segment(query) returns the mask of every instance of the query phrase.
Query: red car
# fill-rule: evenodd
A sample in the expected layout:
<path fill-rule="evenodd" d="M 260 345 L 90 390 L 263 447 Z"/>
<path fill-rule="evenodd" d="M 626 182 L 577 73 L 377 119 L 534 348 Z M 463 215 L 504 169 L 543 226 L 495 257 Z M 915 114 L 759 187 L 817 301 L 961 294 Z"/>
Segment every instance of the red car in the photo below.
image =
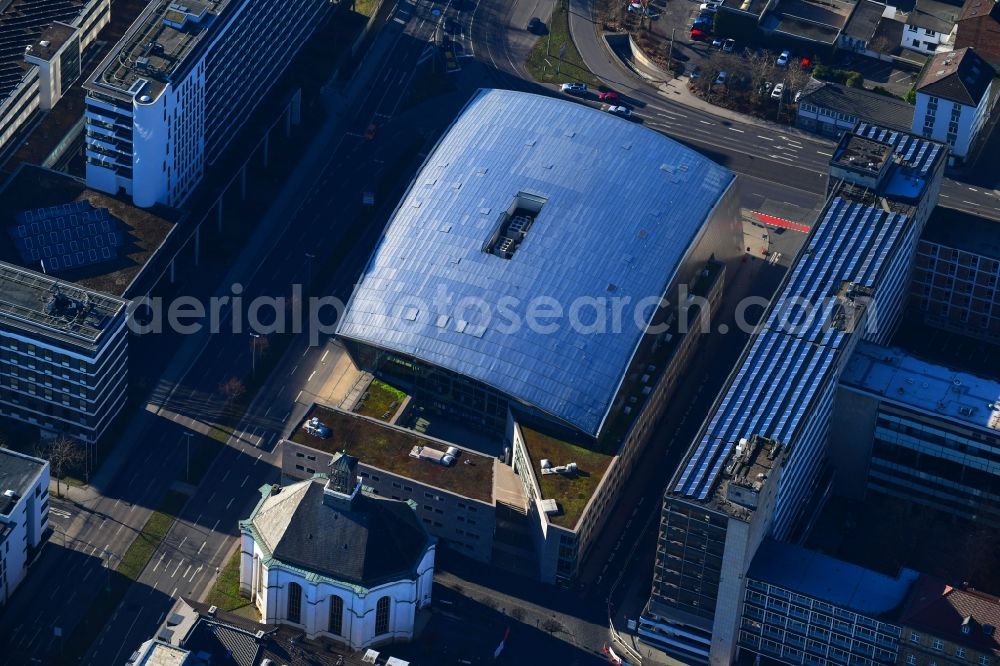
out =
<path fill-rule="evenodd" d="M 800 62 L 801 69 L 804 71 L 809 71 L 811 68 L 811 62 L 809 58 L 803 57 Z"/>
<path fill-rule="evenodd" d="M 617 103 L 619 100 L 619 96 L 616 92 L 612 91 L 601 91 L 598 96 L 600 101 L 605 101 L 611 103 Z"/>
<path fill-rule="evenodd" d="M 708 38 L 705 32 L 701 30 L 696 28 L 691 30 L 690 36 L 691 40 L 696 41 L 706 41 Z"/>

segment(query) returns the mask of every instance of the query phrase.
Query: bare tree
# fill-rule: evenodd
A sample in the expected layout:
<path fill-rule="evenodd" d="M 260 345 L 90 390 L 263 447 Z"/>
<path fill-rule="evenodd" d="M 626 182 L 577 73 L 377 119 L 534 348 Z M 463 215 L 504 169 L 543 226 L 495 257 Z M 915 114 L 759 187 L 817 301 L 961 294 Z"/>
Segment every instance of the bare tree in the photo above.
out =
<path fill-rule="evenodd" d="M 230 401 L 234 401 L 243 396 L 246 392 L 246 388 L 242 381 L 234 375 L 219 385 L 220 392 Z"/>
<path fill-rule="evenodd" d="M 751 81 L 751 96 L 754 100 L 759 101 L 761 97 L 767 94 L 765 90 L 765 83 L 770 82 L 774 83 L 775 73 L 775 67 L 773 59 L 767 52 L 758 52 L 747 49 L 746 58 L 746 62 L 750 73 Z"/>
<path fill-rule="evenodd" d="M 74 439 L 64 436 L 60 436 L 45 442 L 41 442 L 37 448 L 37 455 L 49 461 L 52 475 L 56 477 L 57 485 L 57 496 L 62 498 L 61 489 L 61 480 L 69 470 L 83 463 L 86 459 L 86 452 L 84 446 Z"/>

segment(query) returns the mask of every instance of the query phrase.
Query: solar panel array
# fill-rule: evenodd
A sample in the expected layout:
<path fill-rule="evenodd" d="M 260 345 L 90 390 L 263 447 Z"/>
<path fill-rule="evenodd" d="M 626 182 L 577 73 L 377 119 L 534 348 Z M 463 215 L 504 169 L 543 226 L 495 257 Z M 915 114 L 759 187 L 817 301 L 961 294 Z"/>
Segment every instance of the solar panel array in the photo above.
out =
<path fill-rule="evenodd" d="M 877 301 L 881 283 L 891 278 L 889 267 L 894 265 L 913 230 L 912 221 L 905 216 L 836 198 L 831 202 L 765 322 L 729 383 L 672 491 L 703 501 L 709 498 L 723 466 L 739 439 L 759 434 L 792 445 L 792 457 L 809 457 L 806 452 L 795 448 L 806 443 L 798 440 L 810 418 L 819 415 L 818 404 L 826 404 L 825 393 L 831 389 L 842 356 L 862 334 L 862 330 L 847 331 L 828 325 L 836 300 L 829 297 L 846 281 L 874 288 Z"/>
<path fill-rule="evenodd" d="M 917 170 L 921 176 L 927 176 L 931 168 L 936 162 L 938 155 L 944 148 L 942 144 L 931 141 L 903 132 L 893 130 L 880 126 L 860 123 L 855 130 L 855 135 L 893 145 L 895 154 L 907 167 Z"/>
<path fill-rule="evenodd" d="M 37 41 L 46 27 L 57 21 L 73 24 L 80 15 L 85 3 L 81 0 L 14 0 L 0 15 L 0 101 L 4 100 L 17 87 L 24 75 L 23 62 L 26 47 Z"/>
<path fill-rule="evenodd" d="M 88 201 L 82 200 L 57 206 L 46 207 L 25 211 L 16 216 L 16 224 L 8 229 L 23 261 L 28 264 L 41 264 L 46 272 L 62 271 L 107 261 L 117 258 L 119 248 L 123 243 L 123 236 L 115 219 L 111 217 L 107 209 L 94 209 Z"/>

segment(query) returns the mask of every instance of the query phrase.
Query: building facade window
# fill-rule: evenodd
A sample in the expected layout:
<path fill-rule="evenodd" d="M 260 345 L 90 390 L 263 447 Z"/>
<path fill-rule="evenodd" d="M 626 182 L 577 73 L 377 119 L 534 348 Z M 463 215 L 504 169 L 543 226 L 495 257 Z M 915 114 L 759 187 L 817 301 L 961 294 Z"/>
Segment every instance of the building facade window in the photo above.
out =
<path fill-rule="evenodd" d="M 329 633 L 336 635 L 342 635 L 343 621 L 343 599 L 335 594 L 330 597 L 329 611 L 328 628 Z"/>
<path fill-rule="evenodd" d="M 390 606 L 391 602 L 389 596 L 384 596 L 378 600 L 376 608 L 375 635 L 380 635 L 388 632 L 389 628 L 390 612 Z"/>
<path fill-rule="evenodd" d="M 298 624 L 301 623 L 301 613 L 302 591 L 301 585 L 293 582 L 288 585 L 288 593 L 286 619 L 290 622 Z"/>
<path fill-rule="evenodd" d="M 915 632 L 911 632 L 910 638 L 911 642 L 915 643 L 919 643 L 920 641 L 920 635 Z"/>
<path fill-rule="evenodd" d="M 932 643 L 932 646 L 934 650 L 938 650 L 939 651 L 943 649 L 943 645 L 942 641 L 938 639 L 934 639 Z"/>
<path fill-rule="evenodd" d="M 906 659 L 906 663 L 911 666 L 914 666 L 917 662 L 915 655 L 910 654 L 912 655 L 908 655 Z"/>

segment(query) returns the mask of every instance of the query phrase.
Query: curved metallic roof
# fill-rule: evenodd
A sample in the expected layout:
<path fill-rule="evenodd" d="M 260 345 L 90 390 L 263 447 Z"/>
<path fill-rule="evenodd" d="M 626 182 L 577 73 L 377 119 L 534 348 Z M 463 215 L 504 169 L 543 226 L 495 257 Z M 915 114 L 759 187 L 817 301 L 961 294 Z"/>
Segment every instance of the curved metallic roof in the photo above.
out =
<path fill-rule="evenodd" d="M 642 327 L 633 324 L 639 299 L 662 296 L 690 245 L 735 175 L 678 143 L 636 124 L 570 101 L 506 90 L 482 90 L 471 100 L 429 156 L 392 217 L 355 290 L 338 330 L 341 336 L 404 354 L 476 379 L 592 435 L 597 435 L 642 334 Z M 505 212 L 519 193 L 546 200 L 539 214 L 510 260 L 483 251 Z M 553 299 L 566 313 L 581 299 L 601 299 L 609 324 L 604 332 L 588 332 L 565 317 L 535 321 L 556 326 L 526 325 L 530 302 L 540 297 Z M 613 332 L 611 298 L 623 302 L 620 332 Z M 594 307 L 580 307 L 583 325 L 594 323 Z"/>

